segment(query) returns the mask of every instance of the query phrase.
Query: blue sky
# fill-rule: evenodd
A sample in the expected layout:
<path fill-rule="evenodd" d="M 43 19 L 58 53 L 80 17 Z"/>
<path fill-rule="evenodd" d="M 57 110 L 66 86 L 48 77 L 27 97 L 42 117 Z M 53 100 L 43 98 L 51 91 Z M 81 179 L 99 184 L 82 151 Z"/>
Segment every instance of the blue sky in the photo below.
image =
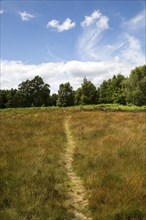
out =
<path fill-rule="evenodd" d="M 145 18 L 146 12 L 145 5 L 145 1 L 135 0 L 120 1 L 102 0 L 93 0 L 51 1 L 31 1 L 27 0 L 23 1 L 10 1 L 2 0 L 0 12 L 1 26 L 1 88 L 17 88 L 18 84 L 27 79 L 31 79 L 36 75 L 40 75 L 46 82 L 50 84 L 52 92 L 56 92 L 60 83 L 69 81 L 75 89 L 81 84 L 82 80 L 85 76 L 90 80 L 98 87 L 103 80 L 111 77 L 115 74 L 121 73 L 126 76 L 130 75 L 130 70 L 136 66 L 145 64 L 145 33 L 146 23 Z"/>

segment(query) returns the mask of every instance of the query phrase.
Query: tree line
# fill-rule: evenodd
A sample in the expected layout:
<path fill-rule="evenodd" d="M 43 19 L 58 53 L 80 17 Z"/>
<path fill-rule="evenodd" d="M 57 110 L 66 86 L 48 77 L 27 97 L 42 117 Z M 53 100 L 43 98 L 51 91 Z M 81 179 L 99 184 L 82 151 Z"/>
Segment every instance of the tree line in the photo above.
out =
<path fill-rule="evenodd" d="M 110 79 L 104 80 L 98 88 L 90 81 L 84 78 L 82 83 L 80 87 L 75 91 L 69 82 L 60 85 L 59 88 L 58 93 L 50 94 L 50 88 L 49 84 L 44 83 L 43 79 L 39 76 L 35 76 L 34 79 L 30 80 L 23 81 L 18 87 L 18 89 L 0 90 L 0 108 L 32 107 L 49 106 L 58 106 L 62 107 L 78 105 L 99 104 L 103 103 L 104 104 L 110 103 L 110 104 L 114 103 L 126 105 L 127 104 L 135 105 L 139 106 L 146 105 L 146 64 L 135 68 L 131 71 L 130 76 L 126 78 L 121 74 L 115 75 Z"/>

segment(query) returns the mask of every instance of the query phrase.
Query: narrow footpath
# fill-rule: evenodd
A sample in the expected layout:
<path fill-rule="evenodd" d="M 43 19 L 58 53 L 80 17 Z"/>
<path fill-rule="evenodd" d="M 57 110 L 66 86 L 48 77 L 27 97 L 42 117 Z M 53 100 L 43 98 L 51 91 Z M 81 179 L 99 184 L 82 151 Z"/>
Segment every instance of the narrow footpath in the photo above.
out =
<path fill-rule="evenodd" d="M 70 183 L 68 191 L 69 199 L 70 206 L 71 206 L 75 217 L 74 220 L 92 220 L 91 216 L 90 218 L 89 215 L 88 206 L 88 202 L 85 189 L 80 178 L 76 174 L 73 170 L 72 164 L 73 160 L 73 156 L 75 148 L 75 143 L 74 143 L 70 128 L 69 123 L 71 117 L 68 117 L 65 122 L 65 130 L 67 138 L 67 146 L 65 156 L 65 164 L 67 171 L 68 176 L 70 180 Z"/>

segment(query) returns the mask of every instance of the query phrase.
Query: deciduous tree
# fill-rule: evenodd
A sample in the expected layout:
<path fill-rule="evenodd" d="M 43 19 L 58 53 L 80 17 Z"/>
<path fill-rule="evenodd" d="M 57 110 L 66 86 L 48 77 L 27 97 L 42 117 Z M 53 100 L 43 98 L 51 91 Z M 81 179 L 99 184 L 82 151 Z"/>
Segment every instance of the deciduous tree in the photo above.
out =
<path fill-rule="evenodd" d="M 47 106 L 49 105 L 50 97 L 50 91 L 49 87 L 51 87 L 47 84 L 45 84 L 42 78 L 38 76 L 37 76 L 33 78 L 35 79 L 29 80 L 27 80 L 21 83 L 18 88 L 18 92 L 21 97 L 21 106 L 27 107 L 36 106 L 43 106 L 41 105 Z"/>
<path fill-rule="evenodd" d="M 68 83 L 62 84 L 59 86 L 58 97 L 57 101 L 57 105 L 61 107 L 71 106 L 74 105 L 74 92 L 72 87 L 69 82 Z"/>
<path fill-rule="evenodd" d="M 136 67 L 136 68 L 132 70 L 130 75 L 126 82 L 125 83 L 125 90 L 126 100 L 127 104 L 132 104 L 140 106 L 142 105 L 146 105 L 146 65 L 144 65 L 142 66 Z"/>

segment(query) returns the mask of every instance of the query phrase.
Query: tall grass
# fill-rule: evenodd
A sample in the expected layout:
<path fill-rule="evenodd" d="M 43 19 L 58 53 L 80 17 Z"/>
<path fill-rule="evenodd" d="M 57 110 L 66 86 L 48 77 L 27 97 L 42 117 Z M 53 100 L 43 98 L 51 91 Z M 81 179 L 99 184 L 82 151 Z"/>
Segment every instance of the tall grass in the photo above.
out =
<path fill-rule="evenodd" d="M 66 137 L 64 131 L 64 118 L 66 113 L 64 111 L 44 109 L 15 109 L 11 110 L 0 112 L 1 118 L 1 125 L 0 172 L 1 172 L 0 179 L 0 219 L 3 220 L 60 220 L 71 219 L 72 213 L 68 210 L 67 203 L 67 192 L 68 178 L 63 165 L 63 156 L 66 145 Z"/>
<path fill-rule="evenodd" d="M 146 116 L 145 112 L 121 112 L 87 111 L 79 111 L 79 108 L 34 108 L 30 109 L 9 109 L 0 112 L 1 120 L 1 124 L 0 171 L 0 219 L 5 220 L 70 220 L 74 218 L 71 210 L 68 206 L 68 178 L 65 167 L 64 155 L 66 146 L 66 136 L 64 128 L 64 121 L 67 115 L 72 115 L 70 122 L 72 132 L 76 145 L 73 164 L 74 169 L 83 180 L 83 182 L 89 196 L 89 206 L 94 220 L 142 220 L 146 219 L 145 205 L 144 201 L 146 197 L 145 191 L 146 187 L 145 182 L 145 149 L 146 141 L 145 137 L 146 129 Z"/>
<path fill-rule="evenodd" d="M 88 112 L 76 112 L 73 116 L 71 122 L 71 127 L 76 143 L 76 150 L 74 154 L 74 168 L 82 179 L 89 196 L 89 205 L 92 213 L 93 219 L 98 220 L 142 220 L 146 219 L 145 204 L 146 195 L 145 192 L 146 187 L 145 180 L 145 167 L 146 125 L 146 113 L 118 112 Z"/>
<path fill-rule="evenodd" d="M 102 111 L 123 111 L 136 112 L 140 112 L 145 111 L 146 113 L 146 106 L 139 106 L 129 105 L 113 104 L 100 104 L 96 105 L 91 105 L 81 106 L 80 108 L 83 110 L 87 110 Z"/>

